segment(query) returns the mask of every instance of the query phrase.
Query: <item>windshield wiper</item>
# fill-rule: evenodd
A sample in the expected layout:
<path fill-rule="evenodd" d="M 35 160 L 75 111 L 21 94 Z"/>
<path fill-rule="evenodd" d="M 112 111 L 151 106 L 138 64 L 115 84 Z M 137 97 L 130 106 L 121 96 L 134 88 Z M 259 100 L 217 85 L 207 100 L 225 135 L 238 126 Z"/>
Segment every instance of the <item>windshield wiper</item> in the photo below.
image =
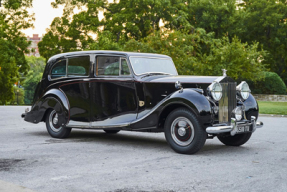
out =
<path fill-rule="evenodd" d="M 142 78 L 154 75 L 170 75 L 172 74 L 161 72 L 154 72 L 150 73 L 145 73 L 147 74 L 141 77 Z"/>

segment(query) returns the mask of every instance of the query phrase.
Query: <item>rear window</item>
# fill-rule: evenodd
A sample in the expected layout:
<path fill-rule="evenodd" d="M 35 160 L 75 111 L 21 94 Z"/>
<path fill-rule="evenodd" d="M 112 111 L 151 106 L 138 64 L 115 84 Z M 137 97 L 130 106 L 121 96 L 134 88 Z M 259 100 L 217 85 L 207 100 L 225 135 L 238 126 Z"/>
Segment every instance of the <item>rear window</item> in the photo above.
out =
<path fill-rule="evenodd" d="M 89 76 L 90 61 L 90 57 L 88 56 L 79 56 L 75 57 L 70 57 L 70 58 L 58 61 L 52 68 L 51 73 L 51 79 L 54 79 L 66 77 L 84 77 Z"/>
<path fill-rule="evenodd" d="M 62 61 L 58 61 L 53 67 L 51 73 L 51 77 L 52 79 L 66 77 L 66 60 L 60 60 Z"/>
<path fill-rule="evenodd" d="M 80 57 L 69 58 L 68 61 L 68 75 L 69 77 L 74 76 L 88 76 L 89 74 L 90 61 L 90 57 L 88 56 L 82 56 Z"/>

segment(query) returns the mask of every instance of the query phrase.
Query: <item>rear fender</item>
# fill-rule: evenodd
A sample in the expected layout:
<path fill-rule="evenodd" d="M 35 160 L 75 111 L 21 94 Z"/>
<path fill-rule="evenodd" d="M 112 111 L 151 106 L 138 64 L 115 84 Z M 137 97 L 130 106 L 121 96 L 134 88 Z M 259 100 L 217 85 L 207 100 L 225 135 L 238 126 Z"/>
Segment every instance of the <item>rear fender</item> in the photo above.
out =
<path fill-rule="evenodd" d="M 50 109 L 54 109 L 58 114 L 59 118 L 59 124 L 64 125 L 68 124 L 69 118 L 69 103 L 67 98 L 65 94 L 59 89 L 51 89 L 43 95 L 41 99 L 40 99 L 32 106 L 31 111 L 25 116 L 25 120 L 35 123 L 37 123 L 41 121 L 45 121 L 45 116 L 46 112 Z M 26 119 L 26 118 L 30 118 L 28 119 Z M 32 121 L 31 120 L 32 117 Z"/>

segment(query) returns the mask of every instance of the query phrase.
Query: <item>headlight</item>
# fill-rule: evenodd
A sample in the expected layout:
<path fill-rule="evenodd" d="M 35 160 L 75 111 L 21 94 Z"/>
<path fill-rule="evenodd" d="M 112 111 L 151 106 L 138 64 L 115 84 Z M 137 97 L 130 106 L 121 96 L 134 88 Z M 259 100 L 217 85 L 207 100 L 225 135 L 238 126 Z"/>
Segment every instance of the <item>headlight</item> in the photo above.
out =
<path fill-rule="evenodd" d="M 222 88 L 220 84 L 221 83 L 215 82 L 213 82 L 208 88 L 208 90 L 211 95 L 211 96 L 214 100 L 219 101 L 221 99 L 222 95 Z"/>
<path fill-rule="evenodd" d="M 248 84 L 244 81 L 242 81 L 236 88 L 236 89 L 239 94 L 244 100 L 248 99 L 249 96 L 251 91 L 250 90 Z"/>

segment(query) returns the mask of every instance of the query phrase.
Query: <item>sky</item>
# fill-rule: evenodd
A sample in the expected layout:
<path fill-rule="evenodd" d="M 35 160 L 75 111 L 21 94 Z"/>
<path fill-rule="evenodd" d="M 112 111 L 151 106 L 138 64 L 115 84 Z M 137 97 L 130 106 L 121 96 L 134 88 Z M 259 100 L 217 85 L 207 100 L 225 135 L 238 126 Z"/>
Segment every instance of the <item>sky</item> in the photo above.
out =
<path fill-rule="evenodd" d="M 33 8 L 29 9 L 29 11 L 31 11 L 35 13 L 34 29 L 32 28 L 30 28 L 22 31 L 26 34 L 26 35 L 31 37 L 34 34 L 38 34 L 42 37 L 46 32 L 46 28 L 48 28 L 55 17 L 59 17 L 62 16 L 63 10 L 63 6 L 59 6 L 59 8 L 57 9 L 52 8 L 51 3 L 55 0 L 33 0 Z"/>

